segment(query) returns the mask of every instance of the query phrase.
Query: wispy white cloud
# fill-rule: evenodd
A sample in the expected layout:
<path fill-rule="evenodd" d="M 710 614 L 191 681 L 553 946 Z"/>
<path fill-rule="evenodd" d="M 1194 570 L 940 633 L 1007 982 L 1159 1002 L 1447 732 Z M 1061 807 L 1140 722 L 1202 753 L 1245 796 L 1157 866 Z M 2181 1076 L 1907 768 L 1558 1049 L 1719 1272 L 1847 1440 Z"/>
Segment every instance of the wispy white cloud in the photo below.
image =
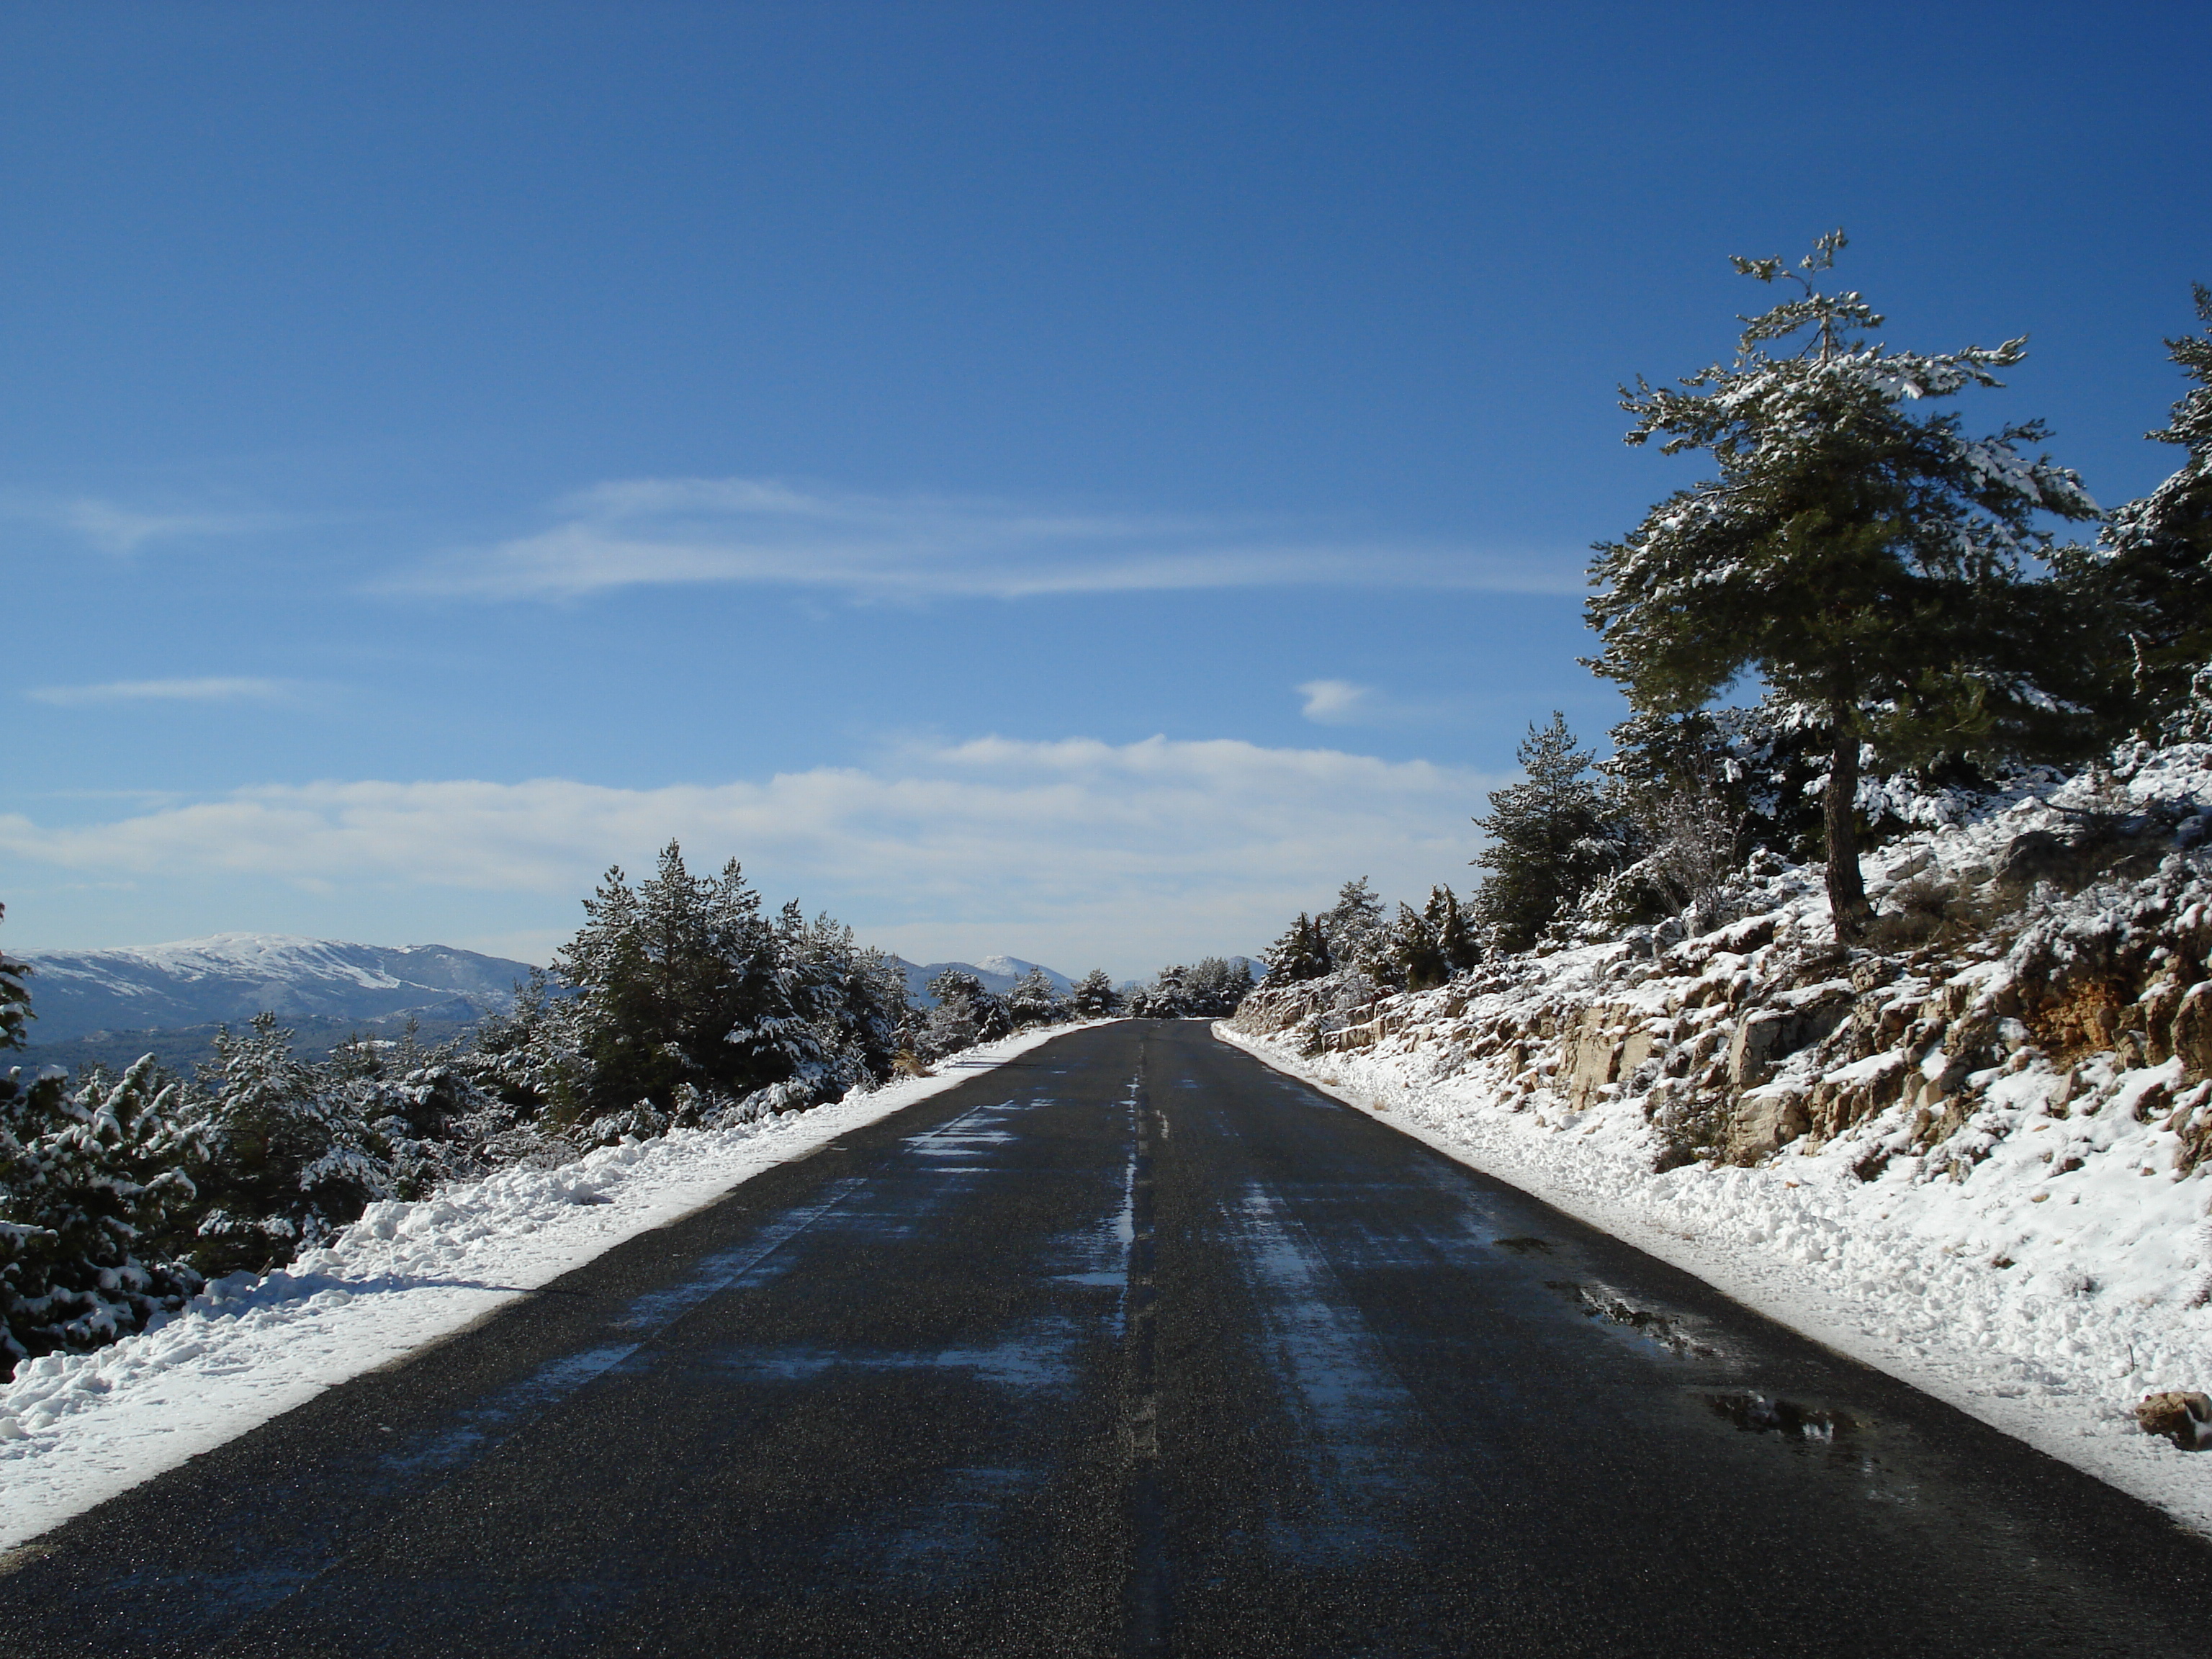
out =
<path fill-rule="evenodd" d="M 639 869 L 672 836 L 702 866 L 738 855 L 765 891 L 829 907 L 877 942 L 939 953 L 1006 949 L 1042 960 L 1150 963 L 1206 950 L 1256 950 L 1299 908 L 1312 908 L 1350 875 L 1370 874 L 1386 892 L 1419 895 L 1433 881 L 1461 881 L 1478 840 L 1469 819 L 1492 780 L 1462 769 L 1322 750 L 1268 749 L 1238 741 L 1030 742 L 986 737 L 969 743 L 908 745 L 867 768 L 821 768 L 755 781 L 624 790 L 571 780 L 327 782 L 264 786 L 94 823 L 52 826 L 0 815 L 0 853 L 106 878 L 209 875 L 272 878 L 316 890 L 374 885 L 580 896 L 611 861 Z"/>
<path fill-rule="evenodd" d="M 153 542 L 263 532 L 297 522 L 289 515 L 258 511 L 147 510 L 93 497 L 57 499 L 11 494 L 0 497 L 0 515 L 44 523 L 69 532 L 102 552 L 128 556 Z"/>
<path fill-rule="evenodd" d="M 33 700 L 54 706 L 79 707 L 130 702 L 158 702 L 210 703 L 222 702 L 277 702 L 291 700 L 297 690 L 292 683 L 277 679 L 238 677 L 211 677 L 115 682 L 80 685 L 35 688 L 25 694 Z"/>
<path fill-rule="evenodd" d="M 1372 714 L 1378 702 L 1375 689 L 1340 679 L 1323 678 L 1304 683 L 1295 688 L 1304 700 L 1301 713 L 1304 718 L 1319 725 L 1354 725 Z"/>
<path fill-rule="evenodd" d="M 1042 512 L 1008 502 L 921 496 L 890 497 L 802 489 L 769 479 L 618 480 L 593 487 L 560 503 L 558 520 L 539 532 L 453 554 L 388 580 L 386 589 L 505 598 L 573 599 L 625 586 L 740 583 L 830 589 L 863 598 L 910 599 L 937 595 L 1003 597 L 1320 584 L 1570 592 L 1580 588 L 1579 563 L 1542 554 L 1500 554 L 1431 544 L 1324 538 L 1277 520 Z"/>
<path fill-rule="evenodd" d="M 1407 701 L 1376 687 L 1338 678 L 1319 678 L 1303 683 L 1293 688 L 1302 699 L 1301 714 L 1305 720 L 1323 726 L 1402 727 L 1453 720 L 1460 714 L 1449 702 Z"/>

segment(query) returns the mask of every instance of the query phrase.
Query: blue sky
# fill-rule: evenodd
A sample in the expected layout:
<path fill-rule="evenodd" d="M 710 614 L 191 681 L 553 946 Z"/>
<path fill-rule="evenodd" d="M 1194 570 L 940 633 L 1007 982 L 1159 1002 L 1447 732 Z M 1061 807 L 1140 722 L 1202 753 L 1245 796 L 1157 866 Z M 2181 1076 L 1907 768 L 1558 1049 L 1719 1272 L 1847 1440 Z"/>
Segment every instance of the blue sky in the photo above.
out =
<path fill-rule="evenodd" d="M 1761 292 L 1728 272 L 1729 253 L 1796 253 L 1836 223 L 1853 238 L 1839 274 L 1888 313 L 1890 342 L 1929 349 L 2032 336 L 2009 389 L 1966 401 L 1970 424 L 2041 415 L 2100 501 L 2124 501 L 2170 471 L 2172 452 L 2140 441 L 2181 388 L 2158 342 L 2191 326 L 2187 283 L 2212 278 L 2202 5 L 1859 7 L 1732 6 L 105 5 L 0 7 L 0 554 L 9 626 L 0 670 L 0 890 L 12 949 L 134 944 L 233 928 L 472 945 L 543 960 L 607 862 L 641 868 L 669 835 L 915 957 L 1011 951 L 1074 971 L 1259 948 L 1292 910 L 1364 872 L 1394 898 L 1471 879 L 1472 813 L 1551 708 L 1598 738 L 1618 707 L 1576 663 L 1585 554 L 1690 473 L 1621 442 L 1617 382 L 1686 374 L 1724 351 Z"/>

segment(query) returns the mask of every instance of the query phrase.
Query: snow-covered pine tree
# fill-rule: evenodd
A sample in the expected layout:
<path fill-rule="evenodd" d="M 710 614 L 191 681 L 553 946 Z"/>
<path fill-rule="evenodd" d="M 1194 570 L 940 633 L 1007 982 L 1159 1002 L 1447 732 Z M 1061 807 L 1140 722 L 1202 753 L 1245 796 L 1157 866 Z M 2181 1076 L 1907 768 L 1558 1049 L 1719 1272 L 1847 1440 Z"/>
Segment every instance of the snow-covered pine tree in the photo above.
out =
<path fill-rule="evenodd" d="M 725 1034 L 724 1042 L 745 1057 L 750 1090 L 738 1097 L 690 1084 L 679 1103 L 678 1120 L 713 1119 L 734 1109 L 742 1115 L 787 1110 L 835 1097 L 881 1073 L 896 1017 L 881 1030 L 884 1011 L 873 1006 L 879 987 L 856 960 L 859 954 L 849 929 L 823 915 L 809 924 L 796 900 L 782 907 L 769 941 L 771 973 L 759 988 L 764 994 L 748 1016 Z"/>
<path fill-rule="evenodd" d="M 1182 980 L 1182 1002 L 1189 1017 L 1223 1018 L 1231 1014 L 1255 987 L 1248 961 L 1240 957 L 1234 963 L 1218 957 L 1206 957 L 1183 974 Z"/>
<path fill-rule="evenodd" d="M 56 1073 L 22 1087 L 17 1073 L 0 1079 L 0 1355 L 9 1367 L 27 1355 L 94 1347 L 138 1329 L 157 1311 L 175 1310 L 200 1286 L 200 1275 L 182 1259 L 199 1194 L 187 1168 L 204 1163 L 205 1146 L 193 1121 L 186 1087 L 146 1055 L 116 1079 L 95 1068 L 73 1092 Z"/>
<path fill-rule="evenodd" d="M 1267 949 L 1264 956 L 1271 983 L 1291 983 L 1320 977 L 1331 971 L 1332 964 L 1326 939 L 1319 927 L 1303 910 L 1285 933 Z"/>
<path fill-rule="evenodd" d="M 886 951 L 858 945 L 850 928 L 822 914 L 796 936 L 795 957 L 820 988 L 814 995 L 815 1018 L 836 1026 L 837 1048 L 855 1070 L 840 1079 L 838 1090 L 889 1077 L 899 1044 L 899 1032 L 911 1005 L 904 971 Z"/>
<path fill-rule="evenodd" d="M 1133 998 L 1132 1012 L 1149 1018 L 1181 1018 L 1189 1017 L 1191 1012 L 1186 983 L 1187 969 L 1182 964 L 1170 964 L 1161 969 L 1151 984 L 1143 988 Z"/>
<path fill-rule="evenodd" d="M 1827 746 L 1820 732 L 1787 720 L 1774 705 L 1668 714 L 1636 713 L 1611 729 L 1613 754 L 1599 765 L 1619 793 L 1628 815 L 1644 827 L 1647 845 L 1664 836 L 1659 827 L 1671 799 L 1687 792 L 1717 803 L 1735 820 L 1735 847 L 1742 855 L 1762 847 L 1794 859 L 1819 856 L 1821 839 L 1820 781 L 1827 775 Z"/>
<path fill-rule="evenodd" d="M 1102 969 L 1094 969 L 1076 981 L 1068 999 L 1069 1006 L 1077 1018 L 1097 1018 L 1110 1017 L 1121 1011 L 1121 1000 L 1109 975 Z"/>
<path fill-rule="evenodd" d="M 997 1005 L 977 977 L 963 970 L 948 969 L 928 981 L 926 990 L 936 1001 L 922 1026 L 920 1052 L 925 1060 L 936 1060 L 986 1040 L 978 1006 L 987 999 Z"/>
<path fill-rule="evenodd" d="M 366 1125 L 373 1143 L 382 1148 L 392 1196 L 405 1200 L 421 1199 L 442 1182 L 479 1176 L 495 1165 L 539 1150 L 539 1137 L 518 1130 L 518 1114 L 461 1065 L 459 1043 L 423 1050 L 411 1023 L 398 1043 L 358 1036 L 335 1048 L 322 1072 L 329 1095 L 345 1103 L 348 1115 Z"/>
<path fill-rule="evenodd" d="M 453 1064 L 475 1086 L 493 1097 L 512 1113 L 517 1131 L 567 1125 L 586 1118 L 591 1065 L 586 1052 L 586 999 L 564 994 L 543 970 L 532 969 L 508 1011 L 487 1015 L 477 1025 L 469 1042 L 453 1056 Z"/>
<path fill-rule="evenodd" d="M 202 1150 L 183 1104 L 184 1088 L 146 1057 L 116 1081 L 95 1072 L 73 1093 L 60 1071 L 44 1067 L 27 1077 L 20 1066 L 0 1072 L 0 1379 L 25 1357 L 63 1348 L 88 1348 L 141 1327 L 155 1310 L 176 1306 L 198 1285 L 198 1275 L 178 1258 L 197 1191 L 185 1168 Z M 29 1012 L 28 965 L 0 952 L 0 1052 L 21 1047 Z"/>
<path fill-rule="evenodd" d="M 197 1224 L 196 1264 L 212 1277 L 238 1270 L 266 1271 L 356 1218 L 368 1201 L 390 1195 L 392 1177 L 386 1147 L 364 1119 L 361 1097 L 292 1054 L 292 1034 L 267 1012 L 256 1016 L 244 1034 L 223 1028 L 215 1039 L 216 1060 L 201 1073 L 210 1096 L 201 1120 L 209 1146 L 200 1180 L 206 1206 Z"/>
<path fill-rule="evenodd" d="M 1593 755 L 1579 748 L 1561 713 L 1555 711 L 1547 726 L 1532 726 L 1516 753 L 1525 775 L 1522 781 L 1490 793 L 1489 812 L 1473 820 L 1490 838 L 1473 862 L 1489 872 L 1471 902 L 1474 921 L 1502 951 L 1516 951 L 1531 948 L 1556 920 L 1620 861 L 1623 828 L 1611 810 L 1602 784 L 1590 775 Z"/>
<path fill-rule="evenodd" d="M 678 1089 L 735 1100 L 791 1076 L 793 1024 L 805 1022 L 778 962 L 777 933 L 733 859 L 715 878 L 690 876 L 677 842 L 664 848 L 656 874 L 633 890 L 616 868 L 585 904 L 586 922 L 556 961 L 558 973 L 582 993 L 581 1036 L 589 1068 L 583 1101 L 587 1115 L 647 1133 L 665 1126 L 678 1107 Z"/>
<path fill-rule="evenodd" d="M 1011 1018 L 1016 1029 L 1054 1024 L 1066 1017 L 1066 1005 L 1057 988 L 1042 968 L 1033 968 L 1022 976 L 1008 992 L 1005 1000 Z"/>
<path fill-rule="evenodd" d="M 2098 511 L 2073 472 L 2021 449 L 2046 436 L 2039 422 L 2012 426 L 1987 439 L 1962 437 L 1955 415 L 1910 416 L 1905 404 L 1988 385 L 2025 355 L 2023 340 L 1935 356 L 1894 352 L 1853 336 L 1883 321 L 1856 292 L 1821 293 L 1813 283 L 1845 243 L 1837 231 L 1791 271 L 1781 259 L 1734 259 L 1735 270 L 1764 283 L 1792 280 L 1802 292 L 1747 323 L 1734 363 L 1711 365 L 1674 388 L 1622 388 L 1632 446 L 1660 435 L 1664 453 L 1710 453 L 1720 476 L 1670 495 L 1621 543 L 1598 544 L 1588 617 L 1605 646 L 1589 665 L 1622 685 L 1638 710 L 1675 714 L 1701 708 L 1747 669 L 1758 672 L 1790 718 L 1821 727 L 1831 746 L 1823 814 L 1829 893 L 1838 933 L 1853 936 L 1868 917 L 1853 810 L 1866 745 L 1881 764 L 1904 764 L 1947 751 L 2052 757 L 2083 749 L 2096 735 L 2078 700 L 2094 696 L 2094 618 L 2022 568 L 2051 545 L 2037 515 L 2087 520 Z M 1801 350 L 1777 356 L 1769 344 L 1809 334 Z"/>
<path fill-rule="evenodd" d="M 1231 963 L 1224 964 L 1225 970 L 1215 983 L 1215 1005 L 1211 1012 L 1224 1018 L 1234 1014 L 1242 1003 L 1257 988 L 1249 958 L 1239 957 Z"/>
<path fill-rule="evenodd" d="M 1480 944 L 1466 913 L 1449 886 L 1434 885 L 1423 916 L 1436 941 L 1437 951 L 1447 976 L 1468 971 L 1480 963 L 1482 955 Z"/>
<path fill-rule="evenodd" d="M 2096 554 L 2077 572 L 2118 602 L 2131 646 L 2138 718 L 2147 728 L 2175 714 L 2188 700 L 2193 678 L 2212 659 L 2212 289 L 2194 285 L 2195 309 L 2208 331 L 2166 342 L 2172 359 L 2195 385 L 2173 407 L 2169 424 L 2146 437 L 2187 449 L 2185 463 L 2152 493 L 2114 510 L 2104 528 Z"/>
<path fill-rule="evenodd" d="M 1013 1018 L 1006 1000 L 986 988 L 980 986 L 971 1002 L 972 1012 L 981 1041 L 991 1042 L 1012 1034 L 1014 1029 Z"/>
<path fill-rule="evenodd" d="M 1425 915 L 1401 902 L 1396 916 L 1389 927 L 1387 950 L 1370 953 L 1370 971 L 1394 987 L 1411 991 L 1428 989 L 1444 982 L 1449 976 L 1437 933 Z"/>
<path fill-rule="evenodd" d="M 27 1021 L 32 1018 L 31 994 L 26 981 L 33 971 L 30 964 L 8 956 L 4 951 L 0 951 L 0 1052 L 20 1048 L 26 1043 Z M 0 919 L 4 919 L 4 904 L 0 904 Z"/>
<path fill-rule="evenodd" d="M 1356 963 L 1366 951 L 1371 938 L 1386 925 L 1383 902 L 1364 876 L 1344 883 L 1334 903 L 1315 919 L 1334 965 Z"/>

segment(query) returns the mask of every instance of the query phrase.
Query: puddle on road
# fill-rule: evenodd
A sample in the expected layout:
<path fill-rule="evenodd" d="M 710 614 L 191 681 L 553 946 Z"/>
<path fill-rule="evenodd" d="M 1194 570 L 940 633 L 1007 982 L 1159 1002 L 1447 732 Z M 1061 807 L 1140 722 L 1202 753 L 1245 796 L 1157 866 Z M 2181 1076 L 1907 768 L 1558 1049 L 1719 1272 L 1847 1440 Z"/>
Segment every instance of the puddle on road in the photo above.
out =
<path fill-rule="evenodd" d="M 1779 1434 L 1784 1437 L 1818 1444 L 1831 1444 L 1854 1433 L 1861 1425 L 1847 1413 L 1808 1407 L 1747 1390 L 1705 1395 L 1705 1401 L 1714 1413 L 1745 1432 Z"/>
<path fill-rule="evenodd" d="M 1606 1286 L 1571 1281 L 1547 1281 L 1547 1288 L 1560 1292 L 1577 1304 L 1586 1316 L 1639 1336 L 1664 1352 L 1683 1358 L 1711 1358 L 1719 1357 L 1719 1350 L 1690 1334 L 1683 1317 L 1638 1308 L 1626 1302 Z"/>

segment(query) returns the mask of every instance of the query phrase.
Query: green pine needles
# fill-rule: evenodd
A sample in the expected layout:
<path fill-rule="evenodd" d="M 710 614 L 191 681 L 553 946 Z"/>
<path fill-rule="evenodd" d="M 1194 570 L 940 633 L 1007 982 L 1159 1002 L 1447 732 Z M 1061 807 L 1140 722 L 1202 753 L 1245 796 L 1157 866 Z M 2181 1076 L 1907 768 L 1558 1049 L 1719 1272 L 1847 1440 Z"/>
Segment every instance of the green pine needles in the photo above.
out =
<path fill-rule="evenodd" d="M 1820 731 L 1831 756 L 1823 795 L 1827 885 L 1839 935 L 1854 938 L 1869 920 L 1854 811 L 1862 765 L 1907 766 L 1945 755 L 2056 758 L 2094 743 L 2092 619 L 2031 569 L 2051 550 L 2043 519 L 2089 520 L 2099 511 L 2073 472 L 2029 450 L 2046 435 L 2039 422 L 2008 427 L 1985 439 L 1963 435 L 1955 414 L 1917 412 L 1918 406 L 1983 386 L 2025 356 L 2022 339 L 1932 356 L 1891 350 L 1860 337 L 1883 322 L 1858 293 L 1816 286 L 1845 243 L 1838 230 L 1791 270 L 1781 259 L 1734 259 L 1735 269 L 1764 284 L 1790 282 L 1800 291 L 1745 324 L 1735 361 L 1709 367 L 1671 388 L 1622 388 L 1622 406 L 1635 418 L 1626 441 L 1710 455 L 1718 476 L 1670 495 L 1621 542 L 1597 544 L 1587 617 L 1603 644 L 1589 667 L 1621 684 L 1638 713 L 1675 715 L 1702 708 L 1746 672 L 1757 676 L 1784 720 Z"/>

